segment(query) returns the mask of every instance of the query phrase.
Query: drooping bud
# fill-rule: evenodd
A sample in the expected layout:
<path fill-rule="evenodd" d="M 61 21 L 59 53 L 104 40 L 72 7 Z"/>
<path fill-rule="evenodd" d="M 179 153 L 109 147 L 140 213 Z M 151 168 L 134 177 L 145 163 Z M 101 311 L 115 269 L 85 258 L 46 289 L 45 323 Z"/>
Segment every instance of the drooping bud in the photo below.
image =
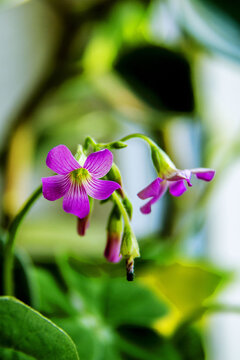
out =
<path fill-rule="evenodd" d="M 133 259 L 140 256 L 139 248 L 137 240 L 132 230 L 129 226 L 125 225 L 124 230 L 123 236 L 122 240 L 121 253 L 123 256 L 123 257 L 128 258 L 132 257 Z"/>
<path fill-rule="evenodd" d="M 90 219 L 93 208 L 93 199 L 89 197 L 90 210 L 87 216 L 81 219 L 79 218 L 77 218 L 77 231 L 80 236 L 84 236 L 86 234 L 86 230 L 87 230 L 90 224 Z"/>
<path fill-rule="evenodd" d="M 79 218 L 77 218 L 77 231 L 80 236 L 84 236 L 90 224 L 89 217 L 89 213 L 87 216 L 81 219 Z"/>
<path fill-rule="evenodd" d="M 106 247 L 104 253 L 105 258 L 110 262 L 116 263 L 120 261 L 122 257 L 120 253 L 121 244 L 122 232 L 123 225 L 122 224 L 122 216 L 117 206 L 115 204 L 114 206 L 111 213 L 110 214 L 107 227 L 107 242 Z"/>
<path fill-rule="evenodd" d="M 127 280 L 129 281 L 133 281 L 134 277 L 134 258 L 139 257 L 140 255 L 138 243 L 136 238 L 134 234 L 129 226 L 125 225 L 124 230 L 122 242 L 121 251 L 122 256 L 126 258 L 126 262 Z"/>
<path fill-rule="evenodd" d="M 154 166 L 157 172 L 159 177 L 163 179 L 165 178 L 176 171 L 177 170 L 174 164 L 165 152 L 156 145 L 152 144 L 154 145 L 151 145 L 151 155 Z"/>
<path fill-rule="evenodd" d="M 107 148 L 111 150 L 112 149 L 121 149 L 127 147 L 127 144 L 122 141 L 116 141 L 106 144 L 98 144 L 102 147 Z"/>
<path fill-rule="evenodd" d="M 121 141 L 117 141 L 112 143 L 111 142 L 109 149 L 121 149 L 127 147 L 127 144 Z"/>
<path fill-rule="evenodd" d="M 122 188 L 122 183 L 121 174 L 119 169 L 115 163 L 113 163 L 111 168 L 107 175 L 107 177 L 109 180 L 117 182 L 121 187 L 120 189 L 117 189 L 117 191 L 121 196 L 123 199 L 124 195 Z"/>

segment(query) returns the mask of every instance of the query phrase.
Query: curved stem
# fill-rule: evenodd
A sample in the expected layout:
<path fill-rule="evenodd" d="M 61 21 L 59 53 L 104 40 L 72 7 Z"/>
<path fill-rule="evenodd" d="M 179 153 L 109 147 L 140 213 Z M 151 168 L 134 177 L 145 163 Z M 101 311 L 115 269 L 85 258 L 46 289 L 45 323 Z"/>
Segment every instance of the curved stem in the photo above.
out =
<path fill-rule="evenodd" d="M 91 145 L 94 150 L 95 151 L 96 151 L 97 145 L 93 138 L 89 136 L 87 136 L 84 142 L 83 149 L 83 150 L 85 153 L 88 149 L 90 145 Z"/>
<path fill-rule="evenodd" d="M 34 203 L 42 192 L 42 186 L 40 186 L 30 197 L 22 209 L 15 217 L 10 225 L 6 242 L 5 246 L 5 250 L 3 268 L 3 279 L 4 295 L 13 295 L 14 293 L 13 275 L 14 255 L 14 242 L 16 235 L 18 229 L 23 219 Z"/>
<path fill-rule="evenodd" d="M 120 141 L 124 141 L 122 142 L 129 140 L 133 138 L 138 138 L 142 139 L 147 142 L 150 146 L 155 145 L 153 146 L 158 146 L 157 144 L 146 136 L 142 134 L 138 133 L 133 133 L 135 134 L 131 134 L 124 137 L 119 140 Z"/>

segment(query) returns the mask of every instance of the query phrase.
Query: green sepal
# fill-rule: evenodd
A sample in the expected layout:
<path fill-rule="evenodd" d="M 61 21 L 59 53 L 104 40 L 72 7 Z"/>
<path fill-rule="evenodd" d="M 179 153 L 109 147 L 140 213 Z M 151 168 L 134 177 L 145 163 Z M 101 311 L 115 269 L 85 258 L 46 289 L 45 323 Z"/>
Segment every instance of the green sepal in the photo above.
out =
<path fill-rule="evenodd" d="M 155 145 L 151 145 L 151 155 L 153 163 L 159 177 L 163 179 L 165 178 L 173 172 L 177 171 L 175 166 L 171 160 L 165 152 L 157 146 Z"/>
<path fill-rule="evenodd" d="M 140 253 L 138 243 L 136 238 L 130 227 L 129 227 L 125 225 L 124 230 L 122 241 L 121 249 L 120 254 L 121 252 L 122 256 L 128 259 L 129 258 L 133 258 L 133 259 L 140 256 Z"/>
<path fill-rule="evenodd" d="M 112 210 L 109 216 L 107 227 L 108 234 L 109 233 L 121 234 L 123 229 L 122 220 L 122 215 L 117 205 L 114 205 Z"/>

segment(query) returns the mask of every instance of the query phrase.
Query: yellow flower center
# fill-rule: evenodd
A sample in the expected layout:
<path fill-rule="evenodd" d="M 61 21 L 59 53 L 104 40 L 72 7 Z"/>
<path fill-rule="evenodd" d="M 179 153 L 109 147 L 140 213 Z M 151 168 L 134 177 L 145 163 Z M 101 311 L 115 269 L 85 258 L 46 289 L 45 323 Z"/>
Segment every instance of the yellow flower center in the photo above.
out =
<path fill-rule="evenodd" d="M 82 184 L 85 181 L 91 177 L 91 176 L 88 171 L 88 170 L 84 168 L 80 168 L 80 169 L 75 170 L 71 172 L 71 180 L 78 183 L 78 184 Z"/>

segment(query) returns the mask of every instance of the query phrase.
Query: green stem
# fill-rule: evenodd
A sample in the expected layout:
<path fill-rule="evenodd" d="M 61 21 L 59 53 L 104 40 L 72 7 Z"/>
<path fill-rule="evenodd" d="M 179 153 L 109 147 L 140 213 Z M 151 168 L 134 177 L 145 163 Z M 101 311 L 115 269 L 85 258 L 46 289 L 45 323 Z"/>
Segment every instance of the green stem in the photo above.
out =
<path fill-rule="evenodd" d="M 129 227 L 130 229 L 131 227 L 131 226 L 127 212 L 123 204 L 122 203 L 121 199 L 119 194 L 115 191 L 112 195 L 113 200 L 114 200 L 118 207 L 123 217 L 125 225 Z"/>
<path fill-rule="evenodd" d="M 89 136 L 87 136 L 84 142 L 83 149 L 83 150 L 85 153 L 88 149 L 90 145 L 91 145 L 94 151 L 96 151 L 97 144 L 96 143 L 93 138 L 92 138 Z"/>
<path fill-rule="evenodd" d="M 10 225 L 6 242 L 5 246 L 5 250 L 3 268 L 3 277 L 4 295 L 13 295 L 14 293 L 13 275 L 14 255 L 14 243 L 17 231 L 23 219 L 34 203 L 42 192 L 42 186 L 40 186 L 31 196 L 26 203 L 22 209 L 15 217 Z"/>
<path fill-rule="evenodd" d="M 135 134 L 131 134 L 124 137 L 119 140 L 120 141 L 124 142 L 125 141 L 129 140 L 133 138 L 138 138 L 142 139 L 147 142 L 150 146 L 157 146 L 158 148 L 158 145 L 153 141 L 146 136 L 142 134 L 138 133 L 133 133 Z"/>

